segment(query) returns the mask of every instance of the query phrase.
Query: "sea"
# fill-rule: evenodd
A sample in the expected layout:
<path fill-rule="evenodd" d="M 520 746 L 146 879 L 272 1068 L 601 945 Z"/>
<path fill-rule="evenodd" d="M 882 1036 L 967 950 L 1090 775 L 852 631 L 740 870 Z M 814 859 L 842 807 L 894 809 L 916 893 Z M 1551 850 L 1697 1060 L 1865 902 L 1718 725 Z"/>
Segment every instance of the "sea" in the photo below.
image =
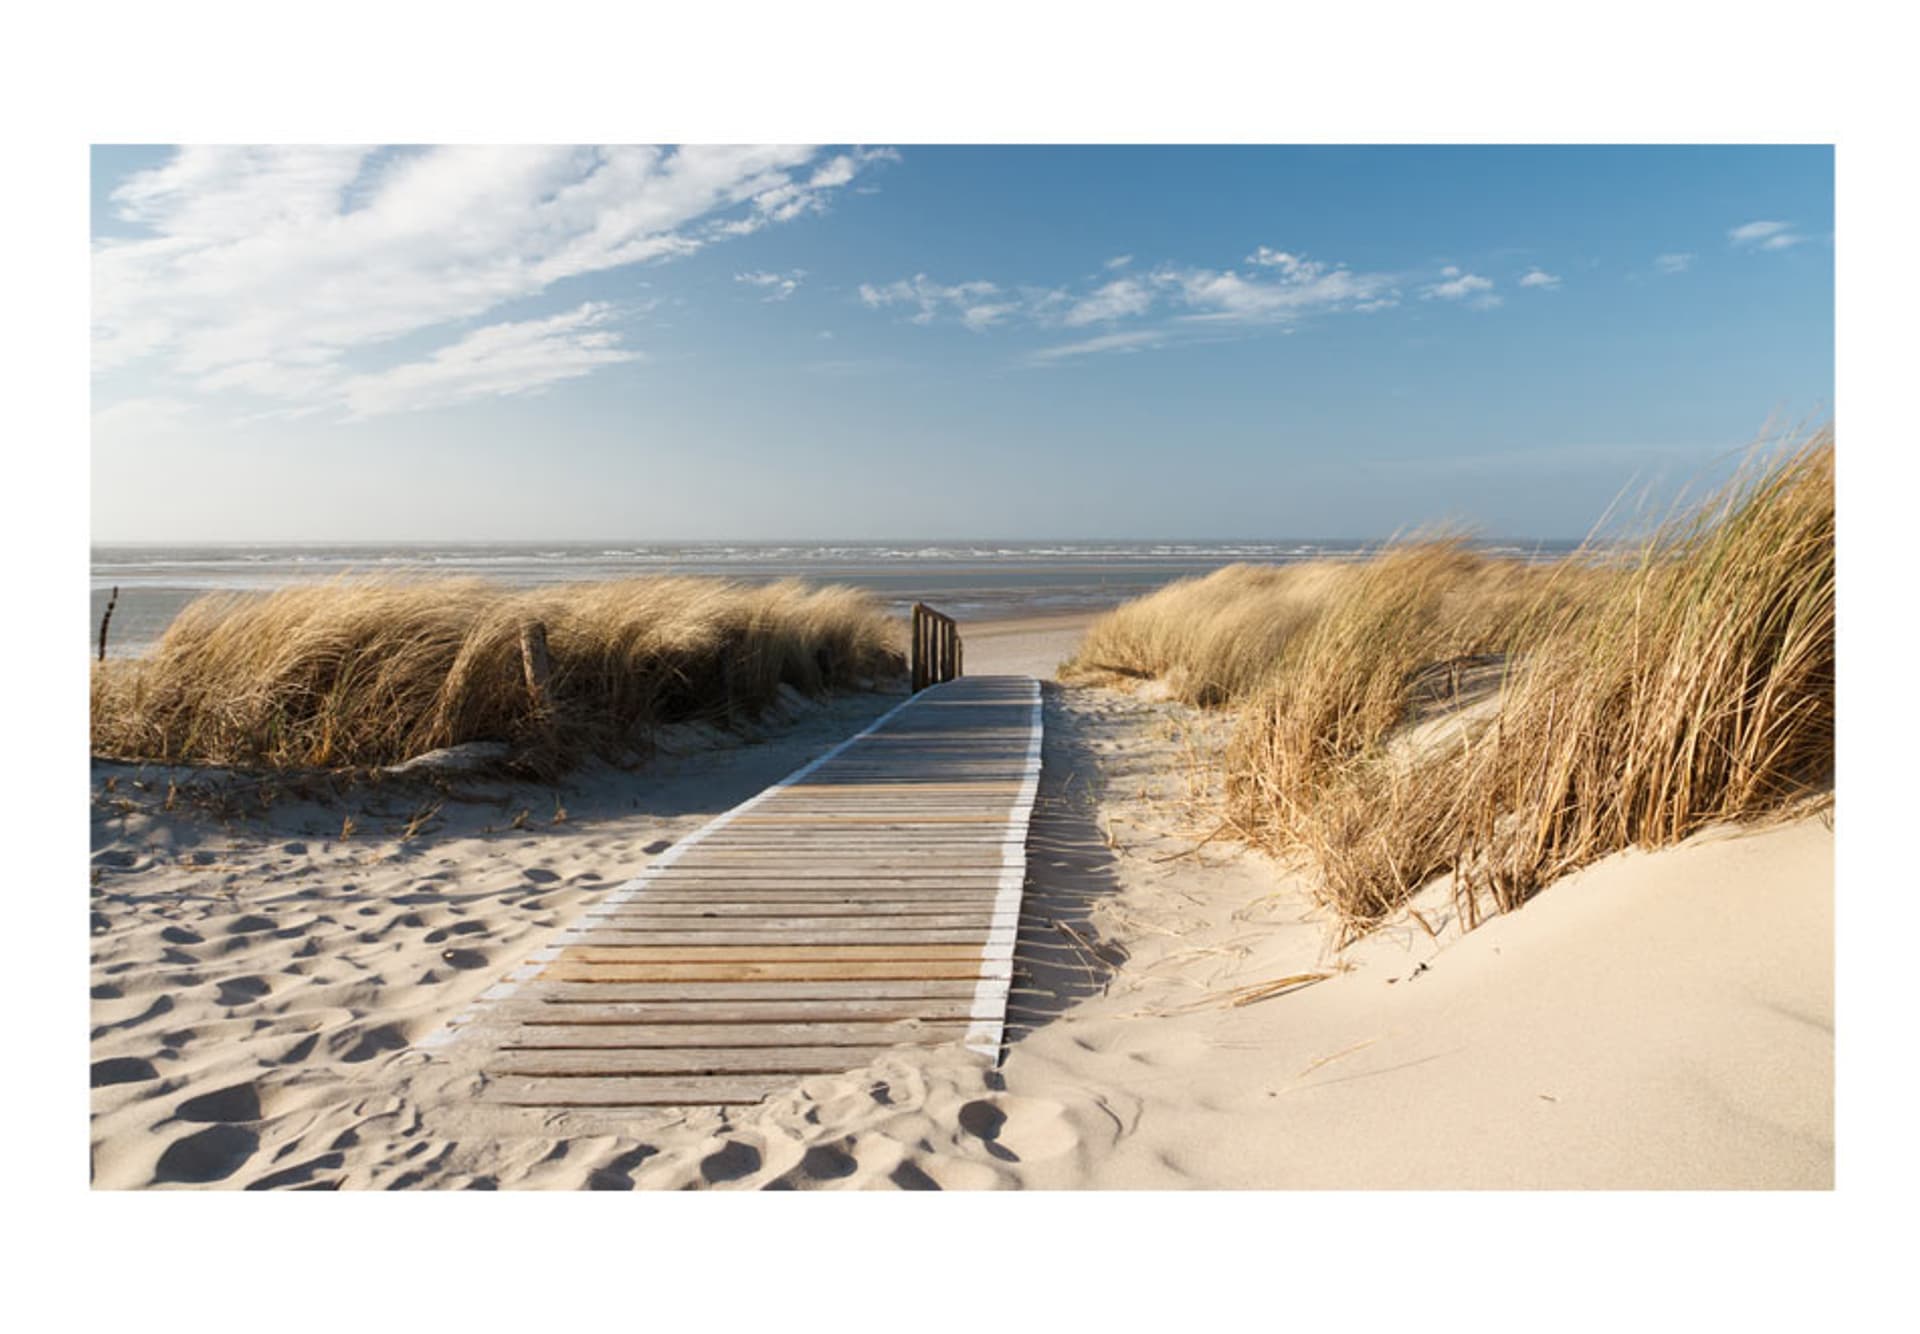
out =
<path fill-rule="evenodd" d="M 136 656 L 156 642 L 179 610 L 196 597 L 213 592 L 263 592 L 290 585 L 356 576 L 479 576 L 514 588 L 670 574 L 717 576 L 756 583 L 791 578 L 867 588 L 894 613 L 903 614 L 918 600 L 964 622 L 1064 615 L 1104 610 L 1167 584 L 1236 563 L 1284 564 L 1324 558 L 1352 559 L 1379 548 L 1379 541 L 1126 541 L 742 543 L 545 542 L 450 544 L 99 545 L 92 548 L 89 651 L 96 651 L 102 615 L 118 590 L 108 634 L 108 656 Z M 1480 543 L 1487 552 L 1549 560 L 1572 550 L 1575 544 L 1509 540 Z"/>

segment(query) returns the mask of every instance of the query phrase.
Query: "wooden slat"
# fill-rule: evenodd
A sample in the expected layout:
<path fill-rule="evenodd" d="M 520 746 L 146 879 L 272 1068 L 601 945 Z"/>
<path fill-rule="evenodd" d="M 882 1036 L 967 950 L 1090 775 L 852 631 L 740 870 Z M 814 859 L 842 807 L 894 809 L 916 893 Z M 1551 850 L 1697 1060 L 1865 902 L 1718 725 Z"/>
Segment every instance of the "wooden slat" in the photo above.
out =
<path fill-rule="evenodd" d="M 942 944 L 917 945 L 889 943 L 822 945 L 691 945 L 663 946 L 597 943 L 563 949 L 558 964 L 685 962 L 772 962 L 909 962 L 921 960 L 979 960 L 981 949 Z"/>
<path fill-rule="evenodd" d="M 975 925 L 954 928 L 917 930 L 883 925 L 841 930 L 805 929 L 757 929 L 751 926 L 728 929 L 677 928 L 641 930 L 608 928 L 595 931 L 594 943 L 601 948 L 642 945 L 676 950 L 693 946 L 778 947 L 803 950 L 812 955 L 827 947 L 881 943 L 921 946 L 970 946 L 976 955 L 988 942 L 990 931 Z"/>
<path fill-rule="evenodd" d="M 937 686 L 788 785 L 775 788 L 651 861 L 636 880 L 618 887 L 482 1007 L 484 1102 L 552 1110 L 749 1103 L 815 1074 L 844 1072 L 895 1046 L 996 1042 L 1011 984 L 1012 927 L 1036 768 L 1037 688 L 1025 678 L 976 678 Z M 959 668 L 958 635 L 932 625 L 925 670 L 943 681 Z"/>
<path fill-rule="evenodd" d="M 644 983 L 622 987 L 561 983 L 540 988 L 516 1008 L 515 1018 L 536 1021 L 542 1017 L 646 1017 L 651 1021 L 722 1023 L 784 1015 L 818 1018 L 830 1015 L 858 1019 L 886 1014 L 899 1019 L 936 1019 L 973 1014 L 973 983 L 760 983 L 719 987 L 690 987 Z"/>
<path fill-rule="evenodd" d="M 580 984 L 557 980 L 538 983 L 527 998 L 562 1003 L 585 1001 L 597 1004 L 631 1001 L 701 1002 L 724 1006 L 747 1001 L 864 1000 L 904 1003 L 928 999 L 970 1001 L 976 993 L 976 979 L 852 979 L 817 980 L 799 988 L 788 982 L 709 980 L 693 982 L 611 984 L 602 982 Z"/>
<path fill-rule="evenodd" d="M 586 983 L 655 981 L 668 982 L 858 980 L 965 980 L 983 976 L 979 960 L 969 961 L 910 960 L 906 961 L 841 961 L 655 963 L 635 964 L 591 963 L 554 963 L 541 974 L 546 981 Z"/>
<path fill-rule="evenodd" d="M 865 1023 L 827 1020 L 777 1023 L 726 1022 L 699 1024 L 676 1024 L 530 1020 L 523 1023 L 502 1050 L 708 1049 L 720 1050 L 802 1046 L 879 1048 L 952 1041 L 968 1024 L 967 1016 L 943 1020 L 890 1020 Z"/>
<path fill-rule="evenodd" d="M 877 1042 L 855 1047 L 778 1046 L 757 1048 L 668 1048 L 576 1050 L 503 1050 L 492 1057 L 488 1073 L 533 1078 L 626 1078 L 650 1076 L 697 1075 L 837 1074 L 898 1044 Z M 922 1037 L 914 1045 L 926 1045 Z"/>

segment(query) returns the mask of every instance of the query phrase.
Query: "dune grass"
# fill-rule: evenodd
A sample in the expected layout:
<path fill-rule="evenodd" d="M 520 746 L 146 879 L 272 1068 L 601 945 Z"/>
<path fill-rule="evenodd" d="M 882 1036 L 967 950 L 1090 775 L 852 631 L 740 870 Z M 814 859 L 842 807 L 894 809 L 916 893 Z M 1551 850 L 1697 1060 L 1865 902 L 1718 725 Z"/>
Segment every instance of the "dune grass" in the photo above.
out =
<path fill-rule="evenodd" d="M 1243 696 L 1269 675 L 1285 644 L 1314 622 L 1353 572 L 1350 566 L 1335 561 L 1316 561 L 1286 566 L 1232 565 L 1202 577 L 1179 580 L 1103 615 L 1090 625 L 1075 656 L 1061 668 L 1061 679 L 1084 684 L 1160 679 L 1177 699 L 1207 707 L 1219 707 Z"/>
<path fill-rule="evenodd" d="M 1442 781 L 1457 774 L 1461 820 L 1456 889 L 1470 915 L 1484 896 L 1496 909 L 1510 909 L 1562 874 L 1619 849 L 1669 845 L 1715 822 L 1763 818 L 1832 788 L 1835 720 L 1835 604 L 1834 439 L 1830 425 L 1769 466 L 1755 464 L 1713 501 L 1662 529 L 1643 544 L 1639 561 L 1611 582 L 1604 596 L 1557 619 L 1504 696 L 1496 724 L 1483 741 L 1446 763 Z"/>
<path fill-rule="evenodd" d="M 754 587 L 717 579 L 664 577 L 514 590 L 482 581 L 347 579 L 259 594 L 209 594 L 186 607 L 147 656 L 94 665 L 90 740 L 95 753 L 120 758 L 283 768 L 360 768 L 393 764 L 434 749 L 479 740 L 507 741 L 533 767 L 554 770 L 591 752 L 618 756 L 663 723 L 748 717 L 774 702 L 783 683 L 808 693 L 899 672 L 901 632 L 866 594 L 846 587 L 811 587 L 792 581 Z M 543 705 L 529 691 L 522 660 L 522 627 L 544 626 L 552 671 Z"/>
<path fill-rule="evenodd" d="M 1414 540 L 1353 564 L 1232 568 L 1140 598 L 1097 622 L 1064 677 L 1084 681 L 1158 677 L 1185 701 L 1235 710 L 1235 728 L 1223 757 L 1224 822 L 1244 841 L 1310 864 L 1319 893 L 1348 937 L 1379 922 L 1435 877 L 1450 873 L 1465 916 L 1515 907 L 1556 877 L 1618 849 L 1668 844 L 1719 820 L 1760 818 L 1830 784 L 1833 749 L 1833 434 L 1829 426 L 1749 469 L 1709 502 L 1663 526 L 1631 550 L 1590 550 L 1545 566 L 1478 556 L 1457 540 Z M 1438 731 L 1421 725 L 1438 713 L 1453 724 Z"/>

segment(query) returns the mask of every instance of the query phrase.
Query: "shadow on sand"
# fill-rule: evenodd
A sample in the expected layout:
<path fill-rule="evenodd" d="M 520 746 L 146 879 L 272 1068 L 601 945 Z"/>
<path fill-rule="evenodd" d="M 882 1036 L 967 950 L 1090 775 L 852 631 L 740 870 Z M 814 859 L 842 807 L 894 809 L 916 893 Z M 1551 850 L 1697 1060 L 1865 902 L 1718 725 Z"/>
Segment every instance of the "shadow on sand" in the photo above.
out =
<path fill-rule="evenodd" d="M 1006 1021 L 1006 1043 L 1016 1043 L 1081 1001 L 1104 992 L 1115 968 L 1126 962 L 1126 951 L 1115 942 L 1100 940 L 1088 917 L 1094 905 L 1118 889 L 1114 855 L 1096 818 L 1101 771 L 1097 757 L 1063 716 L 1061 686 L 1045 681 L 1043 767 L 1028 837 L 1027 872 Z"/>

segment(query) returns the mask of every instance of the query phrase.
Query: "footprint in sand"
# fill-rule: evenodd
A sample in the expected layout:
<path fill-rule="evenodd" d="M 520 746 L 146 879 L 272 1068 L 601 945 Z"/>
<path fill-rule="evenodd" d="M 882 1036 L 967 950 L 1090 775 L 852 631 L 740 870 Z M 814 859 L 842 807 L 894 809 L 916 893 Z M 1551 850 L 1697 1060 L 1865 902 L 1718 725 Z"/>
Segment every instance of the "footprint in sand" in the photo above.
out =
<path fill-rule="evenodd" d="M 366 1031 L 360 1035 L 358 1042 L 340 1059 L 347 1063 L 359 1063 L 367 1061 L 384 1052 L 403 1049 L 408 1045 L 406 1037 L 398 1025 L 386 1025 Z"/>
<path fill-rule="evenodd" d="M 96 1088 L 131 1082 L 150 1080 L 158 1077 L 158 1072 L 151 1062 L 143 1058 L 127 1057 L 115 1057 L 93 1062 L 91 1069 L 91 1086 Z"/>
<path fill-rule="evenodd" d="M 265 1190 L 308 1186 L 317 1172 L 339 1168 L 346 1161 L 343 1153 L 329 1152 L 253 1181 L 246 1186 L 247 1190 Z M 337 1188 L 338 1181 L 323 1184 L 322 1188 Z"/>
<path fill-rule="evenodd" d="M 937 1191 L 942 1189 L 938 1182 L 910 1160 L 903 1160 L 889 1176 L 889 1180 L 900 1189 L 920 1191 L 929 1190 Z"/>
<path fill-rule="evenodd" d="M 961 1129 L 979 1138 L 991 1156 L 1010 1162 L 1044 1160 L 1072 1152 L 1080 1139 L 1068 1118 L 1063 1104 L 1047 1099 L 1004 1096 L 974 1100 L 961 1108 L 958 1118 Z"/>
<path fill-rule="evenodd" d="M 170 995 L 162 994 L 153 1001 L 146 1010 L 136 1016 L 115 1022 L 98 1025 L 92 1031 L 90 1036 L 93 1041 L 111 1031 L 131 1029 L 171 1012 L 175 1005 Z"/>
<path fill-rule="evenodd" d="M 859 1165 L 852 1155 L 841 1148 L 829 1145 L 817 1145 L 808 1149 L 801 1161 L 801 1170 L 811 1180 L 837 1180 L 853 1175 Z"/>
<path fill-rule="evenodd" d="M 160 1157 L 153 1179 L 155 1183 L 205 1184 L 225 1179 L 239 1169 L 258 1150 L 259 1138 L 256 1132 L 238 1125 L 216 1124 L 172 1142 Z"/>
<path fill-rule="evenodd" d="M 719 1150 L 703 1159 L 700 1164 L 701 1177 L 709 1184 L 718 1184 L 742 1179 L 759 1170 L 762 1164 L 762 1157 L 758 1150 L 741 1141 L 728 1141 Z"/>
<path fill-rule="evenodd" d="M 177 1106 L 174 1114 L 178 1119 L 191 1122 L 213 1122 L 217 1123 L 252 1122 L 261 1118 L 261 1104 L 257 1085 L 250 1082 L 231 1086 L 187 1099 Z"/>
<path fill-rule="evenodd" d="M 611 1190 L 630 1191 L 636 1187 L 631 1175 L 634 1168 L 659 1152 L 654 1146 L 643 1144 L 614 1158 L 591 1173 L 586 1184 L 589 1190 Z"/>
<path fill-rule="evenodd" d="M 167 927 L 160 933 L 163 940 L 173 945 L 187 946 L 204 943 L 204 937 L 187 928 L 175 925 Z"/>
<path fill-rule="evenodd" d="M 271 985 L 266 979 L 256 975 L 248 975 L 223 981 L 218 984 L 219 989 L 215 1004 L 227 1008 L 235 1008 L 267 996 L 271 991 Z"/>
<path fill-rule="evenodd" d="M 447 949 L 442 952 L 441 957 L 445 963 L 456 969 L 469 970 L 484 967 L 488 962 L 488 956 L 482 951 L 470 949 Z"/>

